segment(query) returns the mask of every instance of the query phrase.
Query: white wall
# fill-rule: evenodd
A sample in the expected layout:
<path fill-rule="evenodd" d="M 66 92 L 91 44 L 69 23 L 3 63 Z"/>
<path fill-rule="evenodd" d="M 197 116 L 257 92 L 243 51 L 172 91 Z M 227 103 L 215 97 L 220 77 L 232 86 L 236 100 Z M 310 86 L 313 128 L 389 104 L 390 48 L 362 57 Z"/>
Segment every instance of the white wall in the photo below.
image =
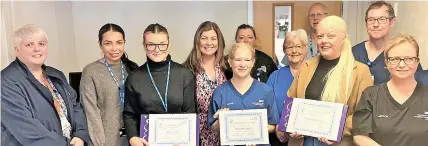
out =
<path fill-rule="evenodd" d="M 7 51 L 8 55 L 2 55 L 2 57 L 7 57 L 7 59 L 2 59 L 2 68 L 6 67 L 9 63 L 15 59 L 11 38 L 14 31 L 27 24 L 35 24 L 43 28 L 47 33 L 49 41 L 49 55 L 45 63 L 64 71 L 68 76 L 68 72 L 77 69 L 77 64 L 74 64 L 76 57 L 74 50 L 74 40 L 72 39 L 74 36 L 71 30 L 73 30 L 73 26 L 70 22 L 71 18 L 71 2 L 52 2 L 46 1 L 40 2 L 34 1 L 30 2 L 16 1 L 9 1 L 7 2 L 2 2 L 2 14 L 4 17 L 4 31 L 6 38 L 1 40 L 7 40 L 7 45 L 2 45 L 2 53 Z"/>
<path fill-rule="evenodd" d="M 146 61 L 145 53 L 142 44 L 141 34 L 148 25 L 152 23 L 158 23 L 163 25 L 168 29 L 172 46 L 171 55 L 175 61 L 181 63 L 186 59 L 192 47 L 194 34 L 197 28 L 202 22 L 207 20 L 216 22 L 220 27 L 225 38 L 227 50 L 229 49 L 234 41 L 234 37 L 236 29 L 240 24 L 248 22 L 248 2 L 244 1 L 230 2 L 225 1 L 217 2 L 180 1 L 167 2 L 133 1 L 129 2 L 123 1 L 94 2 L 88 1 L 8 1 L 1 1 L 2 23 L 1 27 L 2 33 L 2 50 L 1 69 L 5 68 L 9 63 L 15 59 L 11 38 L 12 32 L 26 24 L 35 24 L 41 27 L 47 32 L 49 39 L 49 54 L 46 64 L 57 68 L 61 70 L 68 76 L 68 72 L 79 72 L 88 64 L 101 57 L 101 53 L 98 43 L 98 32 L 101 26 L 107 23 L 115 23 L 121 26 L 125 30 L 126 36 L 126 48 L 130 59 L 135 61 L 140 65 Z"/>
<path fill-rule="evenodd" d="M 87 64 L 92 62 L 100 57 L 100 50 L 97 41 L 97 36 L 99 28 L 106 23 L 115 23 L 121 26 L 125 30 L 126 38 L 126 50 L 130 58 L 135 61 L 140 65 L 146 61 L 145 52 L 143 48 L 141 35 L 144 30 L 149 24 L 158 23 L 164 26 L 168 29 L 172 46 L 171 55 L 175 61 L 181 63 L 186 59 L 192 47 L 194 34 L 198 26 L 203 22 L 207 20 L 216 22 L 219 26 L 225 38 L 227 48 L 229 48 L 234 41 L 235 30 L 241 23 L 247 23 L 247 2 L 243 1 L 237 2 L 204 2 L 192 1 L 180 2 L 176 1 L 170 2 L 150 2 L 146 1 L 142 2 L 133 1 L 133 2 L 76 2 L 73 2 L 73 13 L 75 40 L 75 45 L 77 53 L 78 64 L 78 68 L 81 69 Z"/>

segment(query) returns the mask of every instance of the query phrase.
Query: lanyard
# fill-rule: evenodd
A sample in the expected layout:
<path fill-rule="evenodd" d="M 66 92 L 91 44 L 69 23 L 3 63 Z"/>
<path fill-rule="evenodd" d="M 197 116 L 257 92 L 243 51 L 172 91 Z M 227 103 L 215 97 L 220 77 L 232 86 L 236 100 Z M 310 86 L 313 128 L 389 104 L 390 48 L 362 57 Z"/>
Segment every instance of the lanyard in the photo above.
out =
<path fill-rule="evenodd" d="M 58 91 L 50 79 L 51 78 L 48 78 L 45 74 L 45 78 L 48 82 L 52 89 L 54 93 L 52 94 L 54 94 L 53 97 L 55 101 L 56 99 L 59 103 L 61 99 L 62 100 L 63 100 L 61 95 L 58 92 Z M 59 104 L 61 108 L 60 110 L 65 117 L 67 116 L 67 112 L 66 108 L 67 110 L 65 103 L 63 104 Z"/>
<path fill-rule="evenodd" d="M 106 66 L 111 75 L 111 76 L 116 84 L 118 86 L 119 90 L 120 101 L 123 106 L 124 104 L 124 93 L 125 93 L 124 89 L 125 75 L 124 70 L 124 66 L 121 60 L 121 63 L 120 61 L 121 67 L 121 76 L 122 86 L 119 85 L 118 81 L 115 76 L 110 66 L 107 62 L 105 58 L 104 59 L 104 63 Z"/>
<path fill-rule="evenodd" d="M 160 93 L 160 92 L 157 87 L 155 82 L 150 71 L 150 69 L 148 63 L 146 64 L 147 68 L 147 71 L 150 77 L 152 84 L 157 92 L 158 95 L 161 101 L 166 113 L 168 113 L 168 91 L 170 76 L 170 66 L 171 64 L 169 60 L 168 65 L 168 69 L 166 85 L 165 94 L 164 99 L 163 99 L 161 94 Z"/>
<path fill-rule="evenodd" d="M 54 97 L 55 101 L 56 100 L 58 99 L 59 100 L 58 98 L 62 97 L 61 96 L 58 92 L 56 88 L 53 84 L 51 80 L 50 81 L 50 77 L 49 79 L 45 74 L 45 79 L 47 80 L 53 91 L 55 96 Z"/>
<path fill-rule="evenodd" d="M 315 56 L 314 54 L 312 40 L 312 34 L 309 38 L 309 44 L 310 52 L 312 57 Z"/>

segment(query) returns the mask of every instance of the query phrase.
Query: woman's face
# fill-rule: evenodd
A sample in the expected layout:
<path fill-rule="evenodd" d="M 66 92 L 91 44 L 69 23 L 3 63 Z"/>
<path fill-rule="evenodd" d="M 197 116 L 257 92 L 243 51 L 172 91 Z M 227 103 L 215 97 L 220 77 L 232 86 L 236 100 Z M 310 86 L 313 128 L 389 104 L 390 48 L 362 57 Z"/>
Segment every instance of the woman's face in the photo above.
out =
<path fill-rule="evenodd" d="M 387 67 L 393 79 L 405 79 L 414 78 L 414 75 L 417 70 L 419 63 L 419 59 L 418 59 L 416 50 L 417 50 L 414 46 L 407 42 L 404 43 L 400 44 L 399 44 L 390 49 L 387 56 L 389 57 L 386 60 Z"/>
<path fill-rule="evenodd" d="M 252 45 L 250 46 L 254 46 L 255 38 L 255 37 L 253 33 L 252 29 L 248 28 L 246 29 L 240 29 L 238 32 L 237 38 L 236 42 L 239 43 L 243 42 Z"/>
<path fill-rule="evenodd" d="M 208 30 L 210 31 L 206 31 L 201 34 L 199 42 L 200 46 L 199 48 L 202 54 L 203 55 L 207 56 L 211 56 L 215 55 L 215 54 L 218 49 L 218 44 L 217 33 L 213 30 Z"/>
<path fill-rule="evenodd" d="M 233 58 L 229 58 L 229 63 L 231 66 L 233 72 L 233 76 L 235 77 L 244 78 L 250 76 L 251 70 L 254 64 L 254 59 L 252 54 L 253 54 L 249 49 L 244 47 L 239 47 L 241 48 L 238 48 L 231 54 Z"/>
<path fill-rule="evenodd" d="M 145 43 L 144 43 L 147 53 L 148 58 L 155 62 L 160 62 L 166 60 L 170 50 L 169 51 L 170 45 L 167 34 L 166 34 L 162 32 L 158 33 L 153 33 L 149 32 L 144 35 L 145 39 Z"/>
<path fill-rule="evenodd" d="M 331 60 L 339 58 L 341 54 L 341 50 L 346 36 L 345 35 L 344 33 L 336 30 L 334 30 L 327 25 L 329 24 L 323 23 L 322 23 L 318 25 L 317 32 L 317 47 L 322 57 L 328 60 Z"/>
<path fill-rule="evenodd" d="M 112 31 L 108 31 L 104 33 L 102 39 L 100 43 L 100 46 L 104 55 L 104 56 L 109 63 L 115 63 L 119 62 L 125 50 L 125 39 L 124 41 L 123 36 L 120 32 Z"/>
<path fill-rule="evenodd" d="M 39 34 L 41 35 L 35 35 L 23 37 L 21 42 L 19 45 L 19 47 L 15 48 L 15 52 L 17 57 L 28 67 L 39 67 L 43 65 L 47 57 L 48 53 L 48 42 L 47 38 L 43 35 Z"/>
<path fill-rule="evenodd" d="M 292 39 L 287 41 L 286 40 L 284 45 L 285 49 L 284 52 L 288 58 L 288 60 L 290 64 L 294 64 L 302 62 L 306 57 L 307 53 L 307 45 L 301 43 L 303 42 L 296 38 L 294 38 Z"/>

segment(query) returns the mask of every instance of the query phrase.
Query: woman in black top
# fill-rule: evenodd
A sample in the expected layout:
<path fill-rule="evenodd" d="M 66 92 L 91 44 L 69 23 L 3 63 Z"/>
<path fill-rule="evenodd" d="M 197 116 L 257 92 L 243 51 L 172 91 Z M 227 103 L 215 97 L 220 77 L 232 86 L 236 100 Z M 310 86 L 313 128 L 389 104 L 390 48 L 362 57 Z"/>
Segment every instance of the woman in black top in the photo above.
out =
<path fill-rule="evenodd" d="M 240 43 L 242 42 L 247 43 L 256 48 L 256 53 L 255 51 L 256 59 L 254 65 L 251 71 L 251 75 L 253 78 L 265 83 L 266 83 L 271 73 L 277 70 L 277 65 L 276 65 L 271 57 L 263 52 L 258 50 L 256 43 L 255 45 L 256 38 L 256 34 L 254 29 L 251 25 L 243 24 L 238 27 L 236 32 L 235 39 L 236 43 Z M 233 76 L 232 70 L 229 64 L 226 61 L 227 69 L 225 72 L 227 79 L 231 79 Z"/>
<path fill-rule="evenodd" d="M 136 146 L 147 145 L 147 141 L 139 138 L 140 114 L 154 114 L 177 113 L 196 113 L 195 94 L 195 82 L 192 72 L 186 67 L 171 60 L 169 53 L 170 51 L 170 44 L 168 33 L 166 28 L 159 24 L 150 24 L 145 30 L 143 34 L 143 44 L 146 50 L 147 58 L 147 62 L 141 66 L 131 74 L 128 77 L 125 83 L 125 105 L 124 116 L 125 128 L 131 145 Z"/>
<path fill-rule="evenodd" d="M 412 36 L 406 35 L 400 35 L 390 40 L 384 53 L 385 55 L 387 68 L 391 74 L 391 78 L 388 82 L 369 87 L 363 93 L 353 116 L 353 129 L 354 141 L 357 145 L 372 146 L 377 146 L 381 145 L 388 146 L 428 146 L 428 88 L 415 80 L 415 76 L 419 63 L 419 47 L 416 41 Z"/>

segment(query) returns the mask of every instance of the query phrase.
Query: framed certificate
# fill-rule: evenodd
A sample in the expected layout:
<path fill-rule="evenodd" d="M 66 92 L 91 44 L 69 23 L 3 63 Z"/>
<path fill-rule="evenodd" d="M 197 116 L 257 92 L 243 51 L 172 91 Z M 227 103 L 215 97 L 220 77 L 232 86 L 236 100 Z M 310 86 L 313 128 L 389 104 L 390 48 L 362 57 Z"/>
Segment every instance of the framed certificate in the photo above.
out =
<path fill-rule="evenodd" d="M 151 146 L 170 146 L 175 144 L 179 144 L 181 146 L 199 146 L 199 117 L 195 114 L 152 114 L 148 115 L 141 115 L 140 132 L 140 137 L 145 139 L 149 142 Z"/>
<path fill-rule="evenodd" d="M 251 110 L 243 110 L 221 111 L 219 113 L 220 135 L 221 145 L 235 145 L 258 144 L 269 144 L 268 130 L 267 113 L 267 109 L 255 109 Z"/>
<path fill-rule="evenodd" d="M 343 104 L 337 103 L 328 102 L 305 99 L 297 98 L 289 98 L 287 97 L 284 103 L 284 107 L 282 113 L 278 128 L 279 131 L 292 132 L 297 132 L 303 135 L 315 137 L 324 137 L 328 139 L 333 141 L 340 142 L 342 138 L 343 129 L 346 121 L 348 106 Z"/>

